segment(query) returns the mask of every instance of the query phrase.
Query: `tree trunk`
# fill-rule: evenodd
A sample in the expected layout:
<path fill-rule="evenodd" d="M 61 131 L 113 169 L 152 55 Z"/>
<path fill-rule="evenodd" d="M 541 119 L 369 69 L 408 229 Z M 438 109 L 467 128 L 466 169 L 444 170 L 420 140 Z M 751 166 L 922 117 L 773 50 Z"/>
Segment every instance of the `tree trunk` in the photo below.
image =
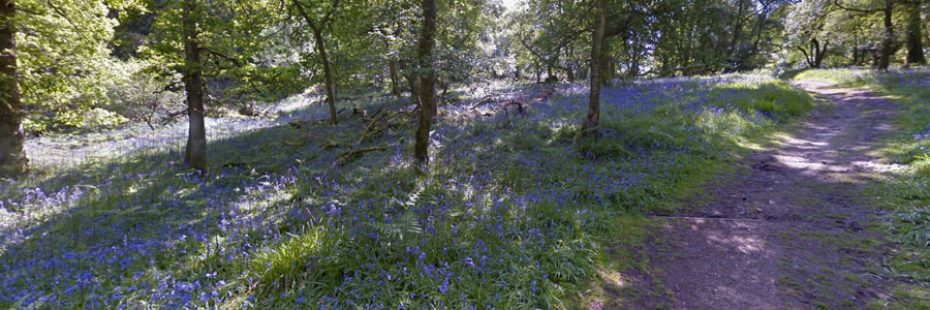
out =
<path fill-rule="evenodd" d="M 397 64 L 395 60 L 391 60 L 389 63 L 389 73 L 391 81 L 391 92 L 394 96 L 399 98 L 401 95 L 399 84 L 399 79 L 397 69 Z"/>
<path fill-rule="evenodd" d="M 18 82 L 15 34 L 16 30 L 14 19 L 16 12 L 14 0 L 5 0 L 0 5 L 0 42 L 0 177 L 15 177 L 25 174 L 28 169 L 28 160 L 26 156 L 24 147 L 25 139 L 22 123 L 24 111 L 22 107 Z"/>
<path fill-rule="evenodd" d="M 314 37 L 316 50 L 323 64 L 324 74 L 324 86 L 327 96 L 326 100 L 329 106 L 331 114 L 331 122 L 333 125 L 338 124 L 336 105 L 336 95 L 333 75 L 331 65 L 327 53 L 327 51 L 321 29 L 317 27 L 311 27 Z"/>
<path fill-rule="evenodd" d="M 827 50 L 829 46 L 829 40 L 824 42 L 825 43 L 821 46 L 820 47 L 819 41 L 814 40 L 817 44 L 814 46 L 816 47 L 815 52 L 814 67 L 816 68 L 820 68 L 824 59 L 826 55 Z"/>
<path fill-rule="evenodd" d="M 603 64 L 604 44 L 607 14 L 607 0 L 598 0 L 596 10 L 596 23 L 592 38 L 591 71 L 589 103 L 589 110 L 585 121 L 582 128 L 582 137 L 596 137 L 600 112 L 599 105 L 604 66 Z"/>
<path fill-rule="evenodd" d="M 418 60 L 423 69 L 420 75 L 420 82 L 418 86 L 420 93 L 420 100 L 421 106 L 419 112 L 419 124 L 416 132 L 415 151 L 415 158 L 419 163 L 424 164 L 429 163 L 429 157 L 428 150 L 430 139 L 430 128 L 434 114 L 435 80 L 435 72 L 433 67 L 432 52 L 435 42 L 436 20 L 437 12 L 435 0 L 422 0 L 423 20 L 418 45 Z"/>
<path fill-rule="evenodd" d="M 805 57 L 805 60 L 810 68 L 820 68 L 828 47 L 829 41 L 825 42 L 825 43 L 822 47 L 818 39 L 812 38 L 809 43 L 810 45 L 810 52 L 806 49 L 800 46 L 798 48 L 802 53 Z"/>
<path fill-rule="evenodd" d="M 813 59 L 810 53 L 808 53 L 807 49 L 801 46 L 798 46 L 798 48 L 802 53 L 805 59 L 805 61 L 810 68 L 815 68 L 814 60 Z"/>
<path fill-rule="evenodd" d="M 855 42 L 853 50 L 852 61 L 852 65 L 855 65 L 853 66 L 859 65 L 860 61 L 860 47 L 858 42 L 858 38 L 857 38 L 853 41 Z"/>
<path fill-rule="evenodd" d="M 894 51 L 894 27 L 893 22 L 894 0 L 885 0 L 886 5 L 883 11 L 884 15 L 883 22 L 884 28 L 885 28 L 881 44 L 877 68 L 880 70 L 888 70 L 891 58 Z"/>
<path fill-rule="evenodd" d="M 536 83 L 539 84 L 541 83 L 541 69 L 538 63 L 534 63 L 536 64 L 534 65 L 536 70 L 535 74 L 536 76 Z"/>
<path fill-rule="evenodd" d="M 729 62 L 725 71 L 729 72 L 733 72 L 733 64 L 736 60 L 736 53 L 738 52 L 741 35 L 743 24 L 743 16 L 745 8 L 745 0 L 739 0 L 738 5 L 738 9 L 735 23 L 734 24 L 733 35 L 730 42 L 726 52 L 727 61 Z"/>
<path fill-rule="evenodd" d="M 195 0 L 185 0 L 183 8 L 183 20 L 185 60 L 184 80 L 189 121 L 189 132 L 185 155 L 185 163 L 187 167 L 203 172 L 207 172 L 207 160 L 206 156 L 207 146 L 204 116 L 205 112 L 203 98 L 203 81 L 200 57 L 201 49 L 198 42 L 197 23 L 193 15 L 196 7 Z"/>
<path fill-rule="evenodd" d="M 922 65 L 928 63 L 924 54 L 922 27 L 923 27 L 920 9 L 921 5 L 921 2 L 914 2 L 908 9 L 908 22 L 906 38 L 907 53 L 906 58 L 906 63 L 909 65 Z"/>
<path fill-rule="evenodd" d="M 415 69 L 409 69 L 406 64 L 407 63 L 401 62 L 401 71 L 405 72 L 404 76 L 408 84 L 410 96 L 411 103 L 420 108 L 419 91 L 417 85 L 417 77 Z"/>

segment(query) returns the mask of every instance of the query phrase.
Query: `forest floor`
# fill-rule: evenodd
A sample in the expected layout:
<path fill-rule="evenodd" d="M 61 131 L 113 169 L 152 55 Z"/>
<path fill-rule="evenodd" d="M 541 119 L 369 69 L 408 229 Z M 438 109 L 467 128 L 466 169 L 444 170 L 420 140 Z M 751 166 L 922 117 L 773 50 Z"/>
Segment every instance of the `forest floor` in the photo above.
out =
<path fill-rule="evenodd" d="M 256 118 L 220 117 L 210 119 L 210 174 L 203 178 L 180 166 L 183 123 L 152 130 L 141 125 L 99 133 L 41 137 L 28 142 L 35 170 L 24 182 L 0 183 L 0 292 L 0 308 L 304 308 L 307 304 L 328 308 L 495 308 L 499 309 L 614 308 L 631 288 L 641 308 L 742 308 L 746 306 L 800 308 L 803 300 L 815 300 L 827 307 L 855 307 L 884 296 L 887 283 L 875 258 L 888 249 L 863 198 L 857 195 L 884 166 L 853 152 L 869 154 L 890 130 L 870 132 L 872 127 L 891 128 L 884 122 L 896 107 L 870 93 L 809 88 L 836 102 L 819 104 L 806 92 L 768 74 L 741 74 L 705 77 L 660 79 L 619 84 L 603 90 L 602 137 L 595 142 L 576 139 L 588 103 L 584 86 L 499 85 L 481 91 L 465 88 L 457 101 L 445 104 L 432 135 L 432 167 L 424 176 L 409 156 L 414 122 L 404 98 L 349 102 L 340 125 L 328 125 L 325 107 L 298 95 Z M 909 138 L 917 127 L 899 132 L 918 155 L 925 141 Z M 357 147 L 383 150 L 346 158 Z M 350 106 L 368 110 L 372 116 L 349 115 Z M 921 268 L 923 261 L 906 258 L 901 261 Z M 376 115 L 387 115 L 373 132 Z M 923 237 L 921 225 L 909 230 Z M 773 133 L 793 125 L 786 135 Z"/>
<path fill-rule="evenodd" d="M 631 305 L 637 308 L 712 309 L 754 309 L 861 308 L 880 304 L 889 298 L 892 278 L 886 274 L 882 261 L 892 249 L 881 232 L 883 211 L 871 206 L 868 198 L 863 194 L 869 186 L 900 167 L 874 155 L 883 140 L 893 132 L 892 119 L 897 109 L 896 104 L 877 93 L 859 88 L 840 88 L 824 82 L 801 82 L 797 85 L 818 96 L 824 102 L 809 117 L 776 137 L 774 147 L 747 156 L 735 174 L 723 176 L 694 197 L 677 213 L 654 217 L 655 226 L 665 228 L 644 249 L 651 271 L 641 283 L 650 283 L 649 294 L 636 294 Z"/>

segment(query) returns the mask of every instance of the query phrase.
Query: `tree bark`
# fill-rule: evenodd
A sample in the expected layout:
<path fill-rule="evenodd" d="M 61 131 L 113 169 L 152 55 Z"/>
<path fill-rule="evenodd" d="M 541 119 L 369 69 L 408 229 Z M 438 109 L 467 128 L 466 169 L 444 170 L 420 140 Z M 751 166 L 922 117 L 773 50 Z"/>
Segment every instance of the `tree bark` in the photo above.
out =
<path fill-rule="evenodd" d="M 399 98 L 401 95 L 399 84 L 399 79 L 397 69 L 397 64 L 396 60 L 389 60 L 389 73 L 391 80 L 391 92 L 394 96 Z"/>
<path fill-rule="evenodd" d="M 183 28 L 185 36 L 184 44 L 185 56 L 185 65 L 184 80 L 189 121 L 189 132 L 185 155 L 185 163 L 187 167 L 203 172 L 207 172 L 207 160 L 206 156 L 207 148 L 206 134 L 204 116 L 205 112 L 203 98 L 203 86 L 204 86 L 200 56 L 201 48 L 198 41 L 197 23 L 193 15 L 196 7 L 195 0 L 185 0 L 183 8 Z"/>
<path fill-rule="evenodd" d="M 541 69 L 539 64 L 537 63 L 534 64 L 535 67 L 536 83 L 539 84 L 541 83 Z"/>
<path fill-rule="evenodd" d="M 604 44 L 607 14 L 607 0 L 598 0 L 596 10 L 596 22 L 594 31 L 592 37 L 591 73 L 590 82 L 589 109 L 582 130 L 582 137 L 595 137 L 597 134 L 597 129 L 599 121 L 600 109 L 599 105 L 604 66 L 603 64 Z"/>
<path fill-rule="evenodd" d="M 405 62 L 401 62 L 401 71 L 406 73 L 404 75 L 408 85 L 410 96 L 411 103 L 420 108 L 420 101 L 419 97 L 420 93 L 417 86 L 418 82 L 417 79 L 416 68 L 410 69 Z"/>
<path fill-rule="evenodd" d="M 15 34 L 16 30 L 14 19 L 16 12 L 14 0 L 0 0 L 0 40 L 0 177 L 16 177 L 25 174 L 28 170 L 28 161 L 24 148 L 25 136 L 22 124 L 24 112 L 21 102 L 21 96 L 18 81 Z"/>
<path fill-rule="evenodd" d="M 567 79 L 569 83 L 574 83 L 574 82 L 576 78 L 576 67 L 574 61 L 571 60 L 574 55 L 574 49 L 572 45 L 569 45 L 568 50 L 568 52 L 566 56 L 569 60 L 569 62 L 567 66 L 566 75 L 567 73 Z"/>
<path fill-rule="evenodd" d="M 420 73 L 420 82 L 418 86 L 420 93 L 419 97 L 421 105 L 419 112 L 419 124 L 416 132 L 415 153 L 415 158 L 419 163 L 424 164 L 429 163 L 429 158 L 428 149 L 430 141 L 430 128 L 434 114 L 435 84 L 436 76 L 433 65 L 433 57 L 432 52 L 435 41 L 436 22 L 437 12 L 435 0 L 422 0 L 423 20 L 418 45 L 418 57 L 419 63 L 422 69 Z"/>
<path fill-rule="evenodd" d="M 927 62 L 924 52 L 922 28 L 923 26 L 921 14 L 920 10 L 921 6 L 921 2 L 914 2 L 908 9 L 908 22 L 906 38 L 907 53 L 906 58 L 906 63 L 909 65 L 922 65 L 927 63 Z"/>
<path fill-rule="evenodd" d="M 859 65 L 860 61 L 860 48 L 858 36 L 854 36 L 854 45 L 852 58 L 853 58 L 852 63 L 853 67 Z"/>

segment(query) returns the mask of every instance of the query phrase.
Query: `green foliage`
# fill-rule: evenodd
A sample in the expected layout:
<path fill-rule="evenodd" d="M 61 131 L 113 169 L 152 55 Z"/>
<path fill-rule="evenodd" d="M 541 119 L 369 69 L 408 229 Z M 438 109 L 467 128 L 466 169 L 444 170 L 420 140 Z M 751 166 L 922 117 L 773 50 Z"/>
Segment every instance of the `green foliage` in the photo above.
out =
<path fill-rule="evenodd" d="M 152 66 L 149 62 L 138 60 L 129 60 L 121 63 L 119 72 L 114 79 L 105 84 L 109 103 L 104 107 L 132 121 L 143 122 L 153 125 L 162 117 L 172 112 L 181 111 L 184 106 L 183 93 L 171 90 L 171 85 L 179 84 L 179 78 L 175 76 L 169 77 L 160 77 L 149 70 Z"/>
<path fill-rule="evenodd" d="M 113 34 L 113 29 L 117 23 L 115 19 L 109 17 L 110 9 L 109 4 L 118 4 L 114 9 L 131 6 L 131 2 L 93 0 L 89 1 L 57 1 L 53 4 L 43 1 L 24 0 L 16 2 L 20 13 L 17 17 L 18 31 L 17 35 L 19 70 L 24 103 L 29 111 L 27 129 L 31 131 L 77 128 L 85 126 L 85 121 L 92 123 L 112 123 L 112 120 L 92 120 L 96 112 L 85 114 L 93 109 L 108 104 L 105 82 L 118 78 L 114 68 L 117 64 L 110 57 L 107 45 Z"/>

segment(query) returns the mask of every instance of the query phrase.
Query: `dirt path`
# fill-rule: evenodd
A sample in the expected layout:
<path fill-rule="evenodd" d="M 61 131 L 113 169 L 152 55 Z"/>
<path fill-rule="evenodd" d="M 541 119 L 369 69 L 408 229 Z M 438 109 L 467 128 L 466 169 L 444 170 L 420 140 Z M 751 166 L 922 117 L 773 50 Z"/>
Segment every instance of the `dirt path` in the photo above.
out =
<path fill-rule="evenodd" d="M 875 93 L 857 89 L 838 89 L 822 83 L 806 83 L 801 86 L 829 102 L 791 130 L 792 134 L 779 137 L 777 148 L 748 156 L 741 172 L 709 186 L 701 197 L 679 214 L 655 219 L 665 230 L 647 250 L 653 277 L 650 281 L 662 293 L 637 296 L 633 308 L 718 309 L 799 309 L 822 308 L 836 309 L 861 308 L 870 302 L 887 298 L 887 278 L 882 275 L 881 258 L 887 249 L 879 231 L 877 211 L 868 207 L 862 193 L 870 180 L 889 167 L 870 154 L 891 131 L 890 119 L 895 107 L 891 102 Z"/>

